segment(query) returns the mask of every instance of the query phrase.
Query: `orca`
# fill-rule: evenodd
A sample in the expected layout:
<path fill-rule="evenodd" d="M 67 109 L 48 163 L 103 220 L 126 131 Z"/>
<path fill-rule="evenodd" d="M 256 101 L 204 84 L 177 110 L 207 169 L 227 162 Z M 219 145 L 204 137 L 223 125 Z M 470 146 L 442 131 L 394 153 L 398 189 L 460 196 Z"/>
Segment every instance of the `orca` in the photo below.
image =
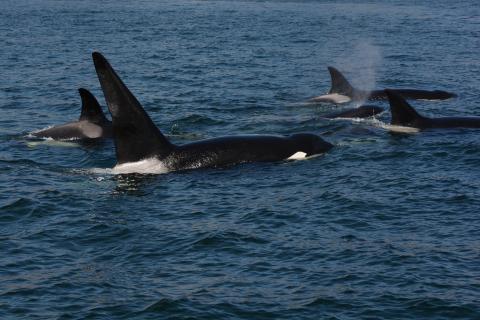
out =
<path fill-rule="evenodd" d="M 385 92 L 389 99 L 391 114 L 391 125 L 416 128 L 420 129 L 449 128 L 480 128 L 480 117 L 452 117 L 430 118 L 420 115 L 397 91 L 386 89 Z"/>
<path fill-rule="evenodd" d="M 50 138 L 56 140 L 85 140 L 103 138 L 112 138 L 112 124 L 105 116 L 99 104 L 94 95 L 84 88 L 78 89 L 82 101 L 81 114 L 79 120 L 56 126 L 43 130 L 31 133 L 32 136 L 40 138 Z"/>
<path fill-rule="evenodd" d="M 340 71 L 335 68 L 330 66 L 328 68 L 331 78 L 331 88 L 328 94 L 315 97 L 309 100 L 312 102 L 326 102 L 340 104 L 355 101 L 366 101 L 384 100 L 388 99 L 384 90 L 377 90 L 369 91 L 358 89 L 353 87 Z M 407 89 L 390 89 L 409 99 L 440 100 L 452 98 L 458 96 L 454 93 L 440 90 L 429 91 L 427 90 Z"/>
<path fill-rule="evenodd" d="M 344 110 L 327 114 L 322 116 L 322 118 L 334 119 L 339 118 L 365 118 L 372 117 L 384 111 L 384 109 L 380 107 L 372 105 L 363 105 L 357 108 L 351 108 Z"/>
<path fill-rule="evenodd" d="M 302 158 L 324 153 L 334 146 L 316 135 L 307 133 L 295 134 L 288 136 L 264 135 L 229 136 L 202 140 L 181 145 L 175 145 L 166 138 L 153 122 L 139 102 L 123 82 L 102 54 L 95 51 L 92 55 L 96 71 L 109 109 L 112 116 L 113 134 L 117 161 L 115 168 L 130 167 L 126 172 L 157 173 L 153 171 L 141 171 L 135 168 L 135 163 L 141 164 L 148 160 L 152 160 L 164 168 L 163 172 L 211 167 L 222 167 L 251 162 L 268 162 L 279 161 L 291 158 Z"/>

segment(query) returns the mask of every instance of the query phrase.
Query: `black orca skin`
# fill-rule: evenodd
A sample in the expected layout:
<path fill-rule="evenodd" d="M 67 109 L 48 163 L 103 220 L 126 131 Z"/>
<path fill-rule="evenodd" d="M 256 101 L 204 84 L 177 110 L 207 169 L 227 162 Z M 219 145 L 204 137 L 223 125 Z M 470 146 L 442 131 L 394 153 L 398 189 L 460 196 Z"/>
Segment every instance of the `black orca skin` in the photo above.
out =
<path fill-rule="evenodd" d="M 78 90 L 82 100 L 82 105 L 81 114 L 79 120 L 56 126 L 43 130 L 31 133 L 32 136 L 40 138 L 51 138 L 55 140 L 86 140 L 104 138 L 111 138 L 112 136 L 111 122 L 106 118 L 96 98 L 87 89 L 81 88 Z"/>
<path fill-rule="evenodd" d="M 380 107 L 371 105 L 363 105 L 357 108 L 351 108 L 344 110 L 327 114 L 321 117 L 331 119 L 340 118 L 365 118 L 372 117 L 384 111 L 384 109 Z"/>
<path fill-rule="evenodd" d="M 316 135 L 307 133 L 297 134 L 289 136 L 261 135 L 241 136 L 229 136 L 204 140 L 177 146 L 171 143 L 154 124 L 139 102 L 125 85 L 106 59 L 98 51 L 92 54 L 95 67 L 108 107 L 112 116 L 113 133 L 116 150 L 117 165 L 151 159 L 159 160 L 170 170 L 180 170 L 210 167 L 222 167 L 241 163 L 254 162 L 280 161 L 288 158 L 300 152 L 307 156 L 323 153 L 331 149 L 332 145 Z"/>
<path fill-rule="evenodd" d="M 328 94 L 312 98 L 310 101 L 317 102 L 344 103 L 354 101 L 365 101 L 386 100 L 387 96 L 384 90 L 377 90 L 369 91 L 358 89 L 353 87 L 340 71 L 335 68 L 330 66 L 328 68 L 331 78 L 332 85 Z M 396 92 L 405 98 L 410 99 L 439 100 L 443 100 L 455 97 L 457 96 L 457 94 L 441 90 L 435 90 L 431 91 L 429 90 L 407 89 L 389 89 Z"/>
<path fill-rule="evenodd" d="M 391 120 L 391 124 L 400 126 L 411 127 L 421 129 L 430 129 L 441 128 L 445 129 L 454 128 L 480 128 L 480 117 L 452 117 L 430 118 L 422 116 L 397 92 L 393 90 L 386 89 L 385 93 L 388 97 L 392 116 Z"/>

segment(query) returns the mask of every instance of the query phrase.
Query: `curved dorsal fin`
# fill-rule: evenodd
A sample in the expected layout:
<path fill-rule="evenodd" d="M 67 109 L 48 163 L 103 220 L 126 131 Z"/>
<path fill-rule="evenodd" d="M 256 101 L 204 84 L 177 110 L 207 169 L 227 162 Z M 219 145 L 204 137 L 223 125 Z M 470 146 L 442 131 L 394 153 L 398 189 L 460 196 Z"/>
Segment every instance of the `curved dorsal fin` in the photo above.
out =
<path fill-rule="evenodd" d="M 354 88 L 343 75 L 340 71 L 333 67 L 329 66 L 328 69 L 330 73 L 331 79 L 331 88 L 329 92 L 329 94 L 336 93 L 349 96 L 351 98 L 354 94 L 355 89 Z"/>
<path fill-rule="evenodd" d="M 84 120 L 89 121 L 95 123 L 102 123 L 108 121 L 105 116 L 97 100 L 92 93 L 87 90 L 83 88 L 79 88 L 78 90 L 81 97 L 82 102 L 81 113 L 79 120 L 80 121 Z"/>
<path fill-rule="evenodd" d="M 113 132 L 116 150 L 117 164 L 139 161 L 145 159 L 155 157 L 163 158 L 169 154 L 174 146 L 169 142 L 155 125 L 138 101 L 122 81 L 106 59 L 99 52 L 94 52 L 92 55 L 95 67 L 112 119 Z"/>
<path fill-rule="evenodd" d="M 393 90 L 389 89 L 385 89 L 389 101 L 391 112 L 391 125 L 413 126 L 418 125 L 418 121 L 420 121 L 425 118 L 419 114 L 401 95 Z"/>

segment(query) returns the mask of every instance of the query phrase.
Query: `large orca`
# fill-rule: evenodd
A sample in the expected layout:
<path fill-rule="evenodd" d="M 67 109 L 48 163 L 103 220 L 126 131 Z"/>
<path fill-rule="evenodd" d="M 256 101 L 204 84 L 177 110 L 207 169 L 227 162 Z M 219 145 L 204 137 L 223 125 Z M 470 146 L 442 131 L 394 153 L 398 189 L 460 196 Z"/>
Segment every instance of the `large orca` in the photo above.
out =
<path fill-rule="evenodd" d="M 105 116 L 96 98 L 86 89 L 81 88 L 78 90 L 81 97 L 82 103 L 81 114 L 79 120 L 56 126 L 43 130 L 31 133 L 31 136 L 43 138 L 51 138 L 55 140 L 81 140 L 103 138 L 110 138 L 112 135 L 112 124 Z"/>
<path fill-rule="evenodd" d="M 380 100 L 384 100 L 388 99 L 384 90 L 378 90 L 368 91 L 354 88 L 343 75 L 343 74 L 333 67 L 328 67 L 331 78 L 331 88 L 328 94 L 315 97 L 309 100 L 313 102 L 326 102 L 338 104 L 354 101 Z M 406 89 L 390 89 L 395 91 L 408 99 L 442 100 L 448 99 L 456 96 L 456 94 L 440 90 L 428 91 L 429 90 Z"/>
<path fill-rule="evenodd" d="M 322 118 L 334 119 L 339 118 L 365 118 L 372 117 L 384 111 L 384 109 L 380 107 L 372 105 L 363 105 L 357 108 L 351 108 L 344 110 L 327 114 L 322 116 Z"/>
<path fill-rule="evenodd" d="M 385 92 L 389 100 L 391 112 L 391 124 L 394 125 L 406 127 L 411 127 L 421 129 L 446 128 L 480 128 L 480 117 L 452 117 L 430 118 L 425 117 L 419 114 L 399 93 L 394 90 L 387 90 Z"/>
<path fill-rule="evenodd" d="M 306 157 L 326 152 L 333 146 L 316 135 L 305 133 L 292 135 L 287 137 L 271 135 L 229 136 L 204 140 L 177 146 L 171 143 L 154 124 L 139 102 L 125 85 L 106 59 L 99 53 L 95 52 L 92 54 L 95 67 L 108 107 L 112 116 L 113 134 L 116 151 L 117 164 L 115 168 L 130 166 L 130 172 L 150 172 L 134 168 L 132 164 L 145 162 L 145 160 L 151 160 L 160 164 L 167 171 L 191 169 L 207 167 L 220 167 L 249 162 L 257 162 L 278 161 L 291 158 Z"/>

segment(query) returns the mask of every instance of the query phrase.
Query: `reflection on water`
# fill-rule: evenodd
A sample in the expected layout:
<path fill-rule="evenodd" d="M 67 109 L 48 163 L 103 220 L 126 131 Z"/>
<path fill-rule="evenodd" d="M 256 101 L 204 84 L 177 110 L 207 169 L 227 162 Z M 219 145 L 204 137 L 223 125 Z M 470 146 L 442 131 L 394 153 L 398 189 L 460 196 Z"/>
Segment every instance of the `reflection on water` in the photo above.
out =
<path fill-rule="evenodd" d="M 117 195 L 125 194 L 135 196 L 145 196 L 149 194 L 148 189 L 149 185 L 151 185 L 153 181 L 157 179 L 161 179 L 161 175 L 149 174 L 145 174 L 132 173 L 128 174 L 123 174 L 113 175 L 112 178 L 116 183 L 116 185 L 112 193 L 112 194 Z"/>

